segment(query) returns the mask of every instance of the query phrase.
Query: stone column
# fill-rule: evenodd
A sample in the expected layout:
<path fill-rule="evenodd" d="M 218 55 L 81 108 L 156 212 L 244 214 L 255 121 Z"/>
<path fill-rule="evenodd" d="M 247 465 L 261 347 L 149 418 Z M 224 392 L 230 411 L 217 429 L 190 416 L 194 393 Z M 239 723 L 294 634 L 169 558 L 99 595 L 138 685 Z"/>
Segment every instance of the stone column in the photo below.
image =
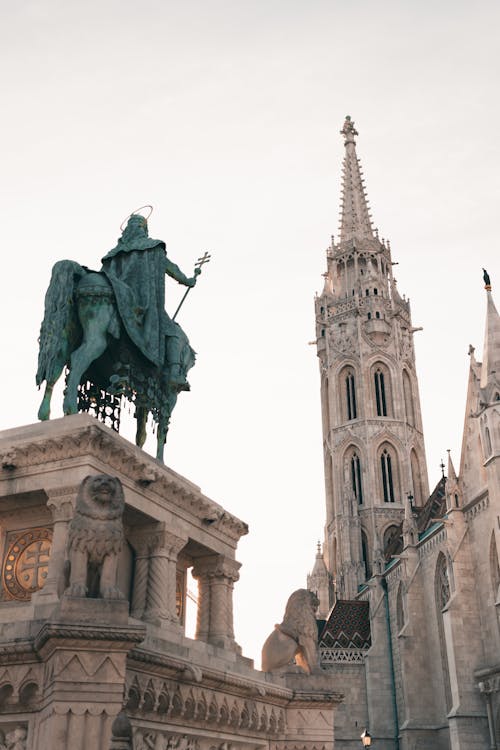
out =
<path fill-rule="evenodd" d="M 176 609 L 176 580 L 177 558 L 179 552 L 187 542 L 187 538 L 181 538 L 163 528 L 153 534 L 150 541 L 149 571 L 144 619 L 158 625 L 170 624 L 179 625 Z"/>
<path fill-rule="evenodd" d="M 233 620 L 233 592 L 234 582 L 238 580 L 240 563 L 230 558 L 220 555 L 215 555 L 196 559 L 193 571 L 193 576 L 198 579 L 199 591 L 196 638 L 213 644 L 220 647 L 241 652 L 240 648 L 234 639 Z"/>
<path fill-rule="evenodd" d="M 68 528 L 74 513 L 78 486 L 70 486 L 47 491 L 48 498 L 47 506 L 51 512 L 53 521 L 53 532 L 51 550 L 47 576 L 44 587 L 32 596 L 32 602 L 36 605 L 57 602 L 64 590 L 65 585 L 64 576 L 64 568 L 66 557 L 66 551 Z"/>
<path fill-rule="evenodd" d="M 132 589 L 131 616 L 141 620 L 145 612 L 149 572 L 150 541 L 148 533 L 142 531 L 131 536 L 130 541 L 136 553 L 133 584 Z"/>
<path fill-rule="evenodd" d="M 489 681 L 480 682 L 478 686 L 481 693 L 485 701 L 487 714 L 489 737 L 489 746 L 490 750 L 497 750 L 495 723 L 492 704 L 492 698 L 493 688 Z"/>

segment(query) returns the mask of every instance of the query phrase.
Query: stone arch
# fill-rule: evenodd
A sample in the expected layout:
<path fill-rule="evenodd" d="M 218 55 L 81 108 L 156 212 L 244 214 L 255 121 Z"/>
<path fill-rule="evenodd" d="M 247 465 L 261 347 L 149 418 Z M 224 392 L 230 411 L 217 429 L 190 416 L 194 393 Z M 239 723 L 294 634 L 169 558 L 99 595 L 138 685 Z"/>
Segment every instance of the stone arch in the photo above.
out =
<path fill-rule="evenodd" d="M 390 370 L 386 363 L 379 359 L 370 367 L 372 397 L 374 414 L 379 417 L 390 417 L 394 416 L 392 385 L 392 378 Z"/>
<path fill-rule="evenodd" d="M 400 465 L 398 454 L 393 444 L 388 441 L 384 441 L 379 447 L 377 451 L 377 460 L 379 481 L 380 497 L 383 503 L 401 503 L 401 488 Z"/>
<path fill-rule="evenodd" d="M 395 540 L 401 536 L 401 526 L 392 522 L 388 524 L 383 532 L 382 538 L 383 542 L 383 551 L 386 562 L 390 561 L 392 554 L 395 554 L 395 545 L 397 544 Z"/>

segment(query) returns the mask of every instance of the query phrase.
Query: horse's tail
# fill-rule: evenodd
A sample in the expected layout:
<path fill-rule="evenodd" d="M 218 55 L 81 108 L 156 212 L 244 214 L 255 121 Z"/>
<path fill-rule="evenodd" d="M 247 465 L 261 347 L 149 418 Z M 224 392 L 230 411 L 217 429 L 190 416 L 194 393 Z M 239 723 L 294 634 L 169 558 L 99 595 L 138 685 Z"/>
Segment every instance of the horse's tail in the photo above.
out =
<path fill-rule="evenodd" d="M 71 352 L 76 346 L 81 335 L 81 331 L 76 308 L 76 297 L 75 293 L 78 282 L 87 272 L 84 268 L 74 261 L 64 260 L 58 262 L 53 266 L 51 280 L 45 298 L 44 318 L 40 328 L 38 367 L 36 377 L 36 382 L 38 386 L 45 380 L 49 383 L 53 383 L 57 379 L 65 365 L 69 363 Z"/>

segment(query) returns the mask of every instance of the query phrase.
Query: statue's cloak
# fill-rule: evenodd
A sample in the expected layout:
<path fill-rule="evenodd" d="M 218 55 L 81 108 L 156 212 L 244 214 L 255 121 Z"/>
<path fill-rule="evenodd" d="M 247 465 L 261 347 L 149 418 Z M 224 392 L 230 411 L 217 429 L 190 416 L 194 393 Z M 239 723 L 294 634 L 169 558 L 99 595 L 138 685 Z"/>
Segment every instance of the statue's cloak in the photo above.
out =
<path fill-rule="evenodd" d="M 158 367 L 163 367 L 165 360 L 165 338 L 172 324 L 165 312 L 165 280 L 166 256 L 165 243 L 151 238 L 144 233 L 141 237 L 135 236 L 131 242 L 122 237 L 118 242 L 117 246 L 102 259 L 102 272 L 107 278 L 112 286 L 121 320 L 128 335 L 145 357 Z"/>

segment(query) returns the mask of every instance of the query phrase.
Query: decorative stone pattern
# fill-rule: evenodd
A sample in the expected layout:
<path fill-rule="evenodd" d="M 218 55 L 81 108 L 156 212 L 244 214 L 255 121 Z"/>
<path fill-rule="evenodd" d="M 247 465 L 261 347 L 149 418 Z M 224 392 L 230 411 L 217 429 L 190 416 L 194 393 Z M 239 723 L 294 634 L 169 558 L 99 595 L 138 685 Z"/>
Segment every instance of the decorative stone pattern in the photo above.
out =
<path fill-rule="evenodd" d="M 28 601 L 33 593 L 44 587 L 48 574 L 48 568 L 52 543 L 52 529 L 42 527 L 8 532 L 5 544 L 5 552 L 2 570 L 2 584 L 1 599 L 5 600 L 14 599 L 21 601 Z"/>

